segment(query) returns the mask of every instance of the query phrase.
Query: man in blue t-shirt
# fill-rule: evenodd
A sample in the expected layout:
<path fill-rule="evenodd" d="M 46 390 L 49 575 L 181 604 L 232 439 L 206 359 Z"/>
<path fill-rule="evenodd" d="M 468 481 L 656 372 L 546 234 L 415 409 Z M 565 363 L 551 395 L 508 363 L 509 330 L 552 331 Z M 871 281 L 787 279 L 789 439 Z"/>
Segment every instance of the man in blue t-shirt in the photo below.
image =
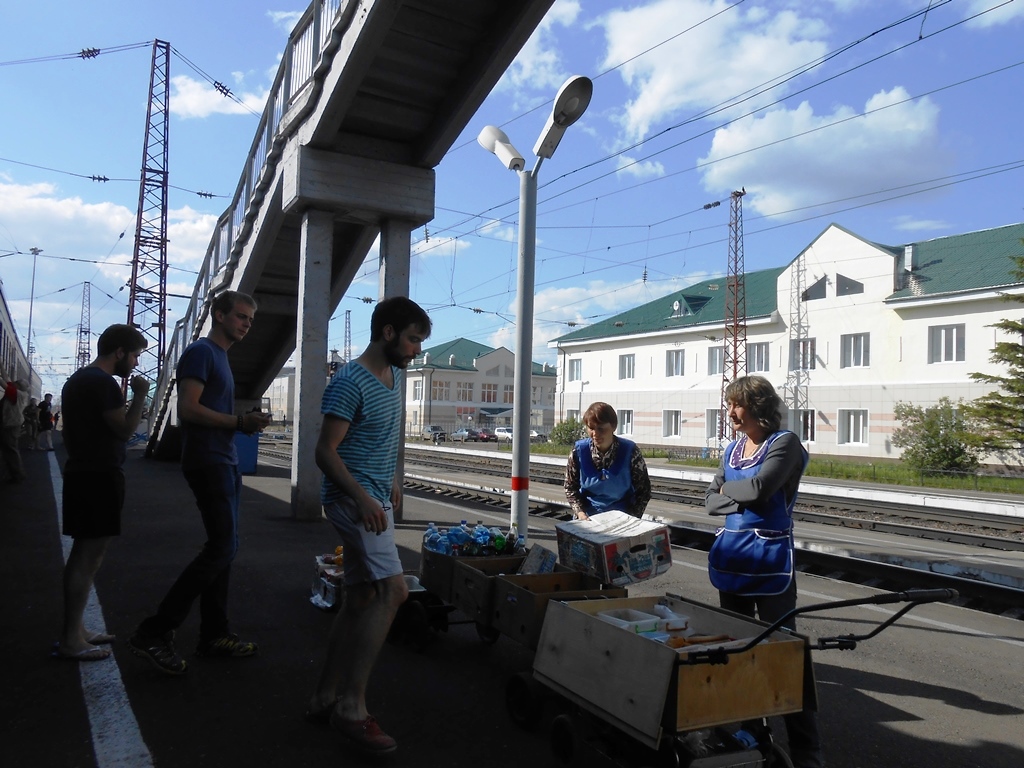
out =
<path fill-rule="evenodd" d="M 404 370 L 421 351 L 421 344 L 431 333 L 431 321 L 423 309 L 407 298 L 399 296 L 383 300 L 375 307 L 371 320 L 371 340 L 365 351 L 338 371 L 325 390 L 321 410 L 324 416 L 315 454 L 318 467 L 324 472 L 321 494 L 325 515 L 338 531 L 344 547 L 345 597 L 331 632 L 327 656 L 305 718 L 332 726 L 360 751 L 374 756 L 393 752 L 398 746 L 367 711 L 365 696 L 368 680 L 379 652 L 398 609 L 408 594 L 394 537 L 394 509 L 401 505 L 402 479 L 395 477 L 402 423 Z"/>
<path fill-rule="evenodd" d="M 63 388 L 61 401 L 64 418 L 63 438 L 68 457 L 64 465 L 62 502 L 63 534 L 74 539 L 65 567 L 63 580 L 64 608 L 63 630 L 53 653 L 56 658 L 78 661 L 100 661 L 110 656 L 111 635 L 84 627 L 84 613 L 93 584 L 110 542 L 121 533 L 121 516 L 125 493 L 125 481 L 122 467 L 126 457 L 126 444 L 139 425 L 150 384 L 143 376 L 133 376 L 130 383 L 134 399 L 126 409 L 121 387 L 113 377 L 127 378 L 137 366 L 140 354 L 147 346 L 147 340 L 135 327 L 116 323 L 108 328 L 98 338 L 96 359 L 70 376 Z"/>
<path fill-rule="evenodd" d="M 178 578 L 160 604 L 157 614 L 144 620 L 128 642 L 133 653 L 147 659 L 162 672 L 180 676 L 188 667 L 174 647 L 174 631 L 185 621 L 196 598 L 200 599 L 200 636 L 195 655 L 222 658 L 244 658 L 258 653 L 256 643 L 242 641 L 230 632 L 227 611 L 230 571 L 238 546 L 238 509 L 241 481 L 234 442 L 235 431 L 251 434 L 262 430 L 270 421 L 269 415 L 257 411 L 234 415 L 234 382 L 227 355 L 228 349 L 248 334 L 257 307 L 253 299 L 245 294 L 227 290 L 215 299 L 211 308 L 213 326 L 207 336 L 187 346 L 177 365 L 178 413 L 182 428 L 182 470 L 196 498 L 207 537 L 203 548 Z"/>

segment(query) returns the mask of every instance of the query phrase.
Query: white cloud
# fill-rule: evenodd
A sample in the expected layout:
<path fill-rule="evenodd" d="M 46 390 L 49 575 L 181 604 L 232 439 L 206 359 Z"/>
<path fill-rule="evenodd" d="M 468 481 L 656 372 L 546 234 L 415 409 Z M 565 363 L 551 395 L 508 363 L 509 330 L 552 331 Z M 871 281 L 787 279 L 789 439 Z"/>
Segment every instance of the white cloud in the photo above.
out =
<path fill-rule="evenodd" d="M 581 14 L 581 3 L 577 0 L 557 0 L 497 84 L 494 90 L 511 94 L 514 100 L 513 109 L 522 110 L 536 106 L 536 99 L 529 103 L 530 94 L 541 94 L 543 99 L 550 99 L 568 76 L 556 38 L 558 31 L 556 27 L 572 28 Z M 525 100 L 519 101 L 523 95 Z"/>
<path fill-rule="evenodd" d="M 204 260 L 217 224 L 218 216 L 199 212 L 188 206 L 168 211 L 168 262 L 180 266 L 198 269 Z"/>
<path fill-rule="evenodd" d="M 704 187 L 715 194 L 745 187 L 750 205 L 763 214 L 773 214 L 821 202 L 872 192 L 941 175 L 952 159 L 941 144 L 938 129 L 939 108 L 927 97 L 910 103 L 906 91 L 898 86 L 889 91 L 881 91 L 868 99 L 863 117 L 847 106 L 838 107 L 829 115 L 817 115 L 806 101 L 793 110 L 773 109 L 761 117 L 746 118 L 716 132 L 711 149 L 700 162 L 707 165 L 702 169 Z M 837 125 L 819 130 L 825 125 L 847 119 Z"/>
<path fill-rule="evenodd" d="M 766 82 L 825 54 L 828 45 L 817 38 L 827 31 L 822 21 L 785 10 L 769 17 L 762 11 L 730 10 L 704 24 L 661 45 L 668 31 L 684 31 L 726 8 L 724 0 L 660 0 L 645 6 L 610 13 L 601 20 L 607 40 L 607 52 L 602 67 L 611 67 L 629 61 L 617 71 L 634 94 L 618 117 L 624 133 L 623 143 L 630 143 L 644 137 L 659 123 L 721 106 L 722 94 L 747 94 Z M 779 90 L 743 103 L 743 112 L 778 98 Z"/>
<path fill-rule="evenodd" d="M 664 176 L 665 168 L 661 162 L 646 160 L 638 160 L 625 155 L 621 155 L 616 158 L 617 168 L 621 175 L 628 175 L 641 179 Z"/>
<path fill-rule="evenodd" d="M 172 90 L 170 100 L 170 112 L 181 118 L 204 118 L 214 114 L 244 114 L 259 113 L 263 109 L 268 93 L 266 88 L 257 93 L 248 92 L 232 93 L 240 101 L 224 96 L 207 83 L 199 81 L 187 76 L 171 77 Z"/>
<path fill-rule="evenodd" d="M 989 28 L 1011 23 L 1024 19 L 1024 3 L 1015 3 L 1011 1 L 969 22 L 969 26 L 984 28 Z M 970 16 L 987 10 L 1000 4 L 991 0 L 970 0 L 964 16 Z"/>
<path fill-rule="evenodd" d="M 266 11 L 267 16 L 272 22 L 277 27 L 288 33 L 290 33 L 303 15 L 304 11 Z"/>
<path fill-rule="evenodd" d="M 894 229 L 901 231 L 916 232 L 920 232 L 924 231 L 929 232 L 949 230 L 953 227 L 948 222 L 940 220 L 932 220 L 918 219 L 904 215 L 896 217 L 892 220 L 892 225 Z"/>

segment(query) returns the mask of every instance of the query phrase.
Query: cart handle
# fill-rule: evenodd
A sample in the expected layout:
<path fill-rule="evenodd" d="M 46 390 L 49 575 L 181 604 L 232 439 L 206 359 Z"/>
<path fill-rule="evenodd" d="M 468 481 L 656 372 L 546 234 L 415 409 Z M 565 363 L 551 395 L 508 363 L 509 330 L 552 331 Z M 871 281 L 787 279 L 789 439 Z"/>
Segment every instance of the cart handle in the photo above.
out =
<path fill-rule="evenodd" d="M 728 664 L 728 656 L 746 652 L 780 629 L 796 615 L 824 610 L 872 604 L 876 605 L 906 602 L 905 606 L 865 635 L 845 635 L 829 638 L 818 638 L 816 645 L 819 650 L 838 648 L 842 650 L 855 649 L 858 642 L 875 636 L 918 605 L 925 603 L 951 600 L 959 596 L 957 590 L 949 588 L 932 589 L 911 589 L 898 592 L 885 593 L 862 598 L 814 604 L 791 610 L 742 647 L 726 649 L 721 647 L 686 655 L 680 654 L 678 664 Z M 678 599 L 677 595 L 669 595 Z"/>

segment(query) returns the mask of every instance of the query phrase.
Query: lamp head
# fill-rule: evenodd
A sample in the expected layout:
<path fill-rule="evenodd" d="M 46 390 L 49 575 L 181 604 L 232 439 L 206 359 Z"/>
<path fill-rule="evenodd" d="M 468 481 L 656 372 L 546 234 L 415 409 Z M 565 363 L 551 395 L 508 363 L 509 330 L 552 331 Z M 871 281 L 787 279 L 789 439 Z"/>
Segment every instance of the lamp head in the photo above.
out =
<path fill-rule="evenodd" d="M 486 150 L 496 155 L 501 162 L 510 170 L 519 171 L 525 169 L 525 159 L 511 144 L 508 136 L 501 130 L 495 126 L 484 126 L 477 138 L 478 143 Z"/>
<path fill-rule="evenodd" d="M 567 128 L 578 120 L 588 107 L 593 93 L 593 82 L 585 76 L 574 76 L 563 84 L 556 95 L 550 116 L 533 150 L 538 157 L 548 158 L 552 156 Z"/>

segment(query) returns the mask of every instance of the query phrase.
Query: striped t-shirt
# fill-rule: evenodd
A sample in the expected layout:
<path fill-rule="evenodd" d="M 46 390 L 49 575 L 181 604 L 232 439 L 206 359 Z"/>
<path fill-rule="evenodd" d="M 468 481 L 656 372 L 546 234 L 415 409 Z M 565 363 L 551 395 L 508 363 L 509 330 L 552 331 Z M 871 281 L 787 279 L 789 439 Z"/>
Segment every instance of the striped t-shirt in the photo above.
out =
<path fill-rule="evenodd" d="M 403 411 L 402 390 L 403 370 L 392 365 L 394 384 L 390 390 L 375 376 L 354 360 L 343 366 L 325 388 L 320 413 L 349 421 L 350 427 L 337 449 L 338 454 L 356 481 L 374 498 L 382 502 L 390 499 L 397 461 Z M 332 502 L 344 495 L 340 489 L 324 477 L 321 488 L 321 500 L 324 504 Z"/>

